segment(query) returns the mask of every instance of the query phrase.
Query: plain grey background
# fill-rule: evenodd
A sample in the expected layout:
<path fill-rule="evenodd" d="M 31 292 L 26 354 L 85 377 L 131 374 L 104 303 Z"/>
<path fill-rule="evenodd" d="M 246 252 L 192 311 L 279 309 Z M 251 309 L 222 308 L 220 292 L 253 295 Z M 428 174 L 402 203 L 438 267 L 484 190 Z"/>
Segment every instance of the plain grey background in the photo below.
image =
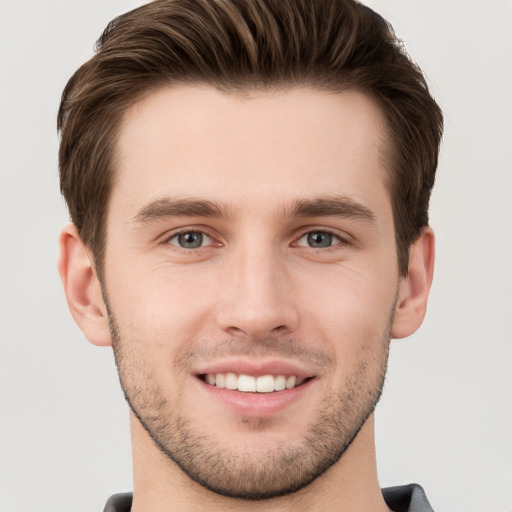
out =
<path fill-rule="evenodd" d="M 437 183 L 432 203 L 431 223 L 437 234 L 437 266 L 428 315 L 420 332 L 406 340 L 394 341 L 383 399 L 377 410 L 377 451 L 382 486 L 421 482 L 437 512 L 512 512 L 512 194 L 512 2 L 508 0 L 372 0 L 367 3 L 388 18 L 428 77 L 432 89 L 446 115 L 446 128 Z M 141 3 L 134 0 L 0 0 L 1 330 L 0 375 L 0 512 L 74 512 L 100 511 L 109 493 L 131 489 L 131 462 L 127 412 L 117 380 L 110 349 L 90 346 L 73 322 L 66 306 L 56 268 L 58 231 L 67 221 L 67 212 L 58 191 L 56 116 L 60 94 L 71 73 L 92 54 L 93 44 L 110 18 Z"/>

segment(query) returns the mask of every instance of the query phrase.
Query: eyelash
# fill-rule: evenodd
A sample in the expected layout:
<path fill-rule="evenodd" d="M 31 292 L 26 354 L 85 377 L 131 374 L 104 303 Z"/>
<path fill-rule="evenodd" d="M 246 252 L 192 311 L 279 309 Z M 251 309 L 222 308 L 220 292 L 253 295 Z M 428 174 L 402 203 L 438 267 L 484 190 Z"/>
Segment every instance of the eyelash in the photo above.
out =
<path fill-rule="evenodd" d="M 196 249 L 203 249 L 212 245 L 212 242 L 214 242 L 214 238 L 206 233 L 203 229 L 197 229 L 191 228 L 193 229 L 184 229 L 173 233 L 165 239 L 164 243 L 172 245 L 179 249 L 186 251 L 190 251 Z M 175 239 L 182 235 L 186 235 L 187 234 L 200 234 L 204 238 L 205 238 L 211 242 L 205 246 L 202 245 L 198 247 L 188 248 L 183 247 L 176 243 L 176 244 L 170 242 Z M 221 245 L 218 242 L 217 245 Z"/>
<path fill-rule="evenodd" d="M 296 239 L 295 245 L 297 244 L 305 237 L 311 234 L 325 234 L 329 235 L 338 241 L 327 247 L 325 247 L 322 249 L 329 249 L 335 246 L 342 245 L 350 245 L 350 242 L 348 238 L 343 236 L 338 232 L 325 228 L 309 228 L 302 232 Z M 306 247 L 314 250 L 322 248 L 318 248 L 312 247 L 308 245 L 299 245 L 302 247 Z"/>
<path fill-rule="evenodd" d="M 294 239 L 293 245 L 296 246 L 303 247 L 315 250 L 324 249 L 326 250 L 339 245 L 350 245 L 351 243 L 348 239 L 348 237 L 341 236 L 338 232 L 324 228 L 313 229 L 315 228 L 309 228 L 303 231 L 297 236 Z M 221 246 L 221 242 L 215 242 L 215 238 L 206 233 L 204 230 L 200 229 L 188 228 L 173 233 L 164 240 L 165 243 L 172 245 L 177 249 L 189 252 L 196 249 L 203 249 L 214 246 Z M 314 247 L 305 244 L 303 245 L 299 243 L 303 238 L 312 234 L 316 234 L 329 235 L 338 241 L 325 247 Z M 172 240 L 177 239 L 179 236 L 188 234 L 198 234 L 207 239 L 208 244 L 188 248 L 180 246 L 179 243 L 172 243 Z M 201 243 L 205 242 L 204 238 Z"/>

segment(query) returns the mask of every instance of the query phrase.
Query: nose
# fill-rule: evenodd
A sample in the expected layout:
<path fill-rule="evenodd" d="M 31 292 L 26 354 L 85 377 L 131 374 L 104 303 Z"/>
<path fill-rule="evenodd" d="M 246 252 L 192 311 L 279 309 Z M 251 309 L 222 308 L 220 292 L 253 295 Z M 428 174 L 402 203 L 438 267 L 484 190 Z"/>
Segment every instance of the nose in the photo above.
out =
<path fill-rule="evenodd" d="M 233 254 L 227 261 L 217 305 L 217 320 L 220 328 L 231 335 L 246 337 L 253 340 L 262 340 L 272 335 L 281 334 L 289 334 L 297 328 L 299 317 L 295 302 L 293 281 L 290 270 L 287 266 L 284 258 L 270 248 L 263 248 L 256 249 L 248 247 Z"/>

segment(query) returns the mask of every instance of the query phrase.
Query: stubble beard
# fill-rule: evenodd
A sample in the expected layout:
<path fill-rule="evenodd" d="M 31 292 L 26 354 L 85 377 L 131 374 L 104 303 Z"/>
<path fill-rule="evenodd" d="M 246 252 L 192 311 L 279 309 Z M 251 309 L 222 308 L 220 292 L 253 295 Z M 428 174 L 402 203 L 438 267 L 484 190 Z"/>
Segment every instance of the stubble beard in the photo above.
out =
<path fill-rule="evenodd" d="M 107 306 L 115 359 L 123 392 L 131 409 L 160 451 L 167 457 L 171 464 L 176 464 L 193 480 L 205 488 L 223 496 L 249 500 L 262 500 L 291 494 L 305 487 L 338 462 L 353 441 L 379 401 L 384 383 L 388 357 L 391 327 L 394 311 L 393 306 L 387 327 L 380 337 L 367 341 L 365 350 L 356 369 L 346 378 L 343 388 L 322 400 L 301 442 L 291 445 L 282 443 L 266 451 L 230 451 L 227 441 L 225 446 L 218 446 L 214 438 L 208 436 L 208 421 L 206 417 L 202 424 L 193 424 L 185 414 L 183 390 L 180 391 L 177 403 L 170 403 L 165 392 L 154 379 L 152 369 L 146 366 L 142 353 L 135 354 L 128 346 L 144 346 L 140 341 L 129 340 L 122 336 L 111 311 Z M 243 418 L 256 435 L 266 428 L 265 420 Z M 276 344 L 269 340 L 268 346 Z"/>

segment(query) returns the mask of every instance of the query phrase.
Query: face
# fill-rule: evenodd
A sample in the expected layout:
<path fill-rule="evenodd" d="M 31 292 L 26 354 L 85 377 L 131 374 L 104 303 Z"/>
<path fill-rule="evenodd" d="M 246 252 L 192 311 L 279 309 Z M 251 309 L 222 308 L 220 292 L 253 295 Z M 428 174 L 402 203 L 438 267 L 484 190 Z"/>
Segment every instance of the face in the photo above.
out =
<path fill-rule="evenodd" d="M 120 132 L 118 150 L 118 176 L 112 192 L 108 216 L 104 291 L 108 304 L 115 354 L 123 389 L 136 416 L 161 451 L 198 483 L 223 495 L 256 499 L 285 494 L 303 487 L 336 463 L 371 413 L 381 392 L 399 280 L 392 213 L 383 161 L 383 119 L 375 103 L 356 91 L 334 94 L 302 89 L 228 96 L 205 86 L 164 89 L 143 99 L 127 113 Z"/>

